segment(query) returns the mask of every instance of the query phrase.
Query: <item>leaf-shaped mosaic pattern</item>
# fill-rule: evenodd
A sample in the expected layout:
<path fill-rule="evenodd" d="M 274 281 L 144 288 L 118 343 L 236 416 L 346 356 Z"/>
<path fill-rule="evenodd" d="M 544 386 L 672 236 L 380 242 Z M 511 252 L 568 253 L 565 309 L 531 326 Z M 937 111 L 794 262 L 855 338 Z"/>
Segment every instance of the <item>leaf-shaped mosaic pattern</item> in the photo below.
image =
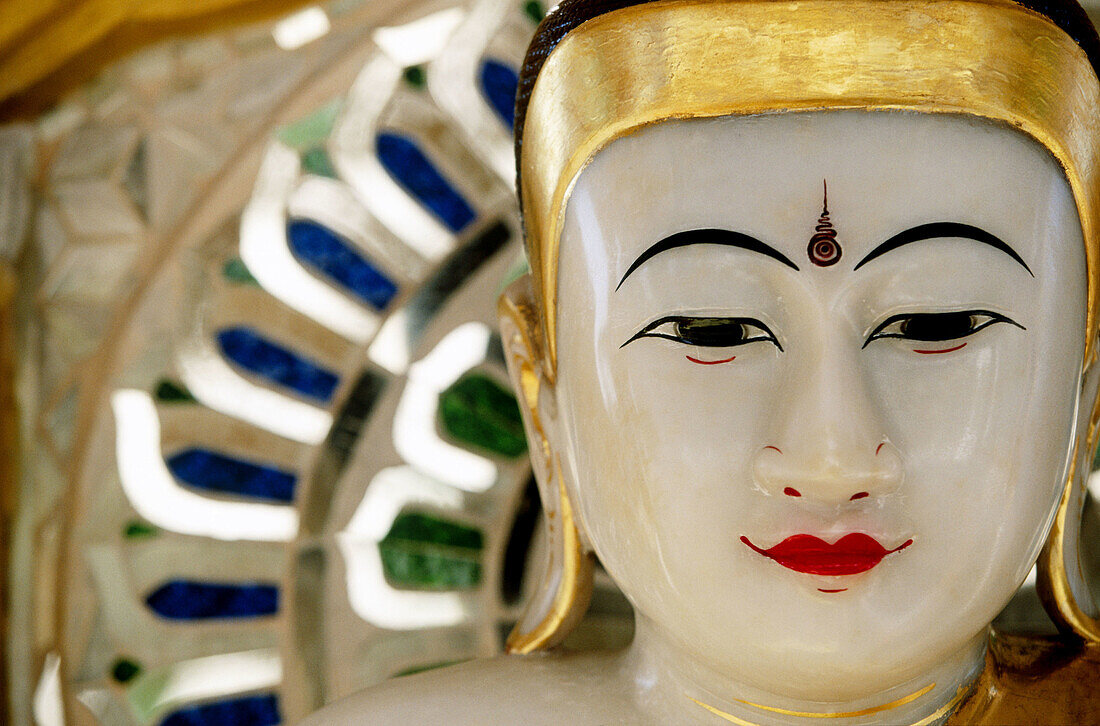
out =
<path fill-rule="evenodd" d="M 481 554 L 483 547 L 483 535 L 479 530 L 442 519 L 418 513 L 405 513 L 396 518 L 388 534 L 379 544 L 385 575 L 396 587 L 444 590 L 458 590 L 476 588 L 481 579 Z"/>
<path fill-rule="evenodd" d="M 480 373 L 470 373 L 462 377 L 440 395 L 439 416 L 443 429 L 454 439 L 477 449 L 488 451 L 507 458 L 518 457 L 527 451 L 520 412 L 514 395 L 490 377 Z"/>

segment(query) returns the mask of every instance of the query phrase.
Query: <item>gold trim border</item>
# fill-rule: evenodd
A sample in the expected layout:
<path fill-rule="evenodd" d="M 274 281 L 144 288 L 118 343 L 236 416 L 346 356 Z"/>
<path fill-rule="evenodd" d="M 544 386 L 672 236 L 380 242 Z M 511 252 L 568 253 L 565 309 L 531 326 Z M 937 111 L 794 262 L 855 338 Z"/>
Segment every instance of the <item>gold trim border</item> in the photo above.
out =
<path fill-rule="evenodd" d="M 1100 126 L 1100 84 L 1083 49 L 1045 17 L 1007 0 L 659 0 L 609 12 L 579 25 L 555 47 L 538 75 L 528 108 L 521 149 L 521 202 L 526 221 L 528 254 L 543 315 L 545 351 L 549 371 L 556 370 L 556 300 L 558 247 L 566 202 L 577 177 L 592 157 L 609 143 L 646 126 L 668 120 L 815 110 L 893 110 L 976 116 L 1017 129 L 1043 145 L 1062 166 L 1074 194 L 1084 235 L 1089 273 L 1086 360 L 1091 363 L 1096 335 L 1098 290 L 1097 207 L 1100 203 L 1100 163 L 1095 135 Z"/>
<path fill-rule="evenodd" d="M 869 715 L 897 708 L 913 701 L 933 690 L 937 684 L 934 682 L 907 695 L 884 704 L 854 711 L 829 713 L 796 711 L 759 704 L 740 699 L 734 699 L 739 702 L 755 708 L 784 715 L 808 718 L 851 718 Z"/>
<path fill-rule="evenodd" d="M 899 707 L 906 704 L 927 693 L 935 687 L 934 683 L 913 694 L 881 706 L 854 712 L 830 714 L 796 712 L 779 709 L 757 706 L 767 710 L 792 715 L 819 718 L 832 718 L 853 717 L 873 714 Z M 952 699 L 932 713 L 909 726 L 929 726 L 939 720 L 953 712 L 970 692 L 970 686 L 964 685 L 958 688 Z M 687 696 L 691 701 L 717 716 L 740 726 L 758 726 L 758 724 L 742 719 L 692 697 Z M 742 701 L 749 705 L 757 705 Z"/>

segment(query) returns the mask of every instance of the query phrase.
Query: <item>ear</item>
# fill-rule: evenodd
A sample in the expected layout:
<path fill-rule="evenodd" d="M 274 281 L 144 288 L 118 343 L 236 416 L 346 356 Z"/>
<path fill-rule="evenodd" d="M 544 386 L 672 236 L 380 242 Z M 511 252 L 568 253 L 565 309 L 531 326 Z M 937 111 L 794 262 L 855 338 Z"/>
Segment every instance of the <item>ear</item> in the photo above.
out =
<path fill-rule="evenodd" d="M 1088 483 L 1097 442 L 1097 425 L 1100 418 L 1100 363 L 1094 359 L 1084 371 L 1073 455 L 1068 477 L 1049 536 L 1038 561 L 1037 589 L 1045 609 L 1063 633 L 1071 634 L 1091 642 L 1100 642 L 1100 624 L 1080 560 L 1080 532 L 1084 505 L 1088 496 Z"/>
<path fill-rule="evenodd" d="M 508 287 L 501 297 L 498 307 L 502 340 L 510 378 L 517 394 L 527 437 L 532 466 L 542 501 L 547 532 L 549 560 L 546 571 L 507 643 L 508 652 L 525 653 L 553 646 L 561 642 L 583 616 L 591 594 L 593 565 L 591 556 L 584 550 L 553 439 L 557 421 L 553 371 L 547 366 L 539 316 L 533 301 L 530 276 L 526 275 Z"/>
<path fill-rule="evenodd" d="M 548 426 L 556 423 L 553 376 L 544 359 L 540 320 L 533 302 L 530 275 L 524 275 L 506 288 L 498 302 L 499 325 L 510 380 L 517 393 L 523 421 L 528 439 L 531 462 L 544 501 L 548 499 L 545 487 L 552 479 L 553 459 Z"/>

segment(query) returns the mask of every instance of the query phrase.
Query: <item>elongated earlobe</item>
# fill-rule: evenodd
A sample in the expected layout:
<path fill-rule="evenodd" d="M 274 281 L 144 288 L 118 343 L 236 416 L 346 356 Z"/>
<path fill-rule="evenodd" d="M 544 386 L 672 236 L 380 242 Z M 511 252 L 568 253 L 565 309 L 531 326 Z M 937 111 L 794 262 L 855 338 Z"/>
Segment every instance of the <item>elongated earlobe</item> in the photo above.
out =
<path fill-rule="evenodd" d="M 547 530 L 549 559 L 546 570 L 524 612 L 507 642 L 507 650 L 512 653 L 526 653 L 558 645 L 580 620 L 587 608 L 592 589 L 593 561 L 582 545 L 558 456 L 549 437 L 542 403 L 553 385 L 554 377 L 543 355 L 538 314 L 532 302 L 530 276 L 523 276 L 503 293 L 498 306 L 502 338 L 510 377 L 518 393 L 533 468 L 543 505 Z"/>
<path fill-rule="evenodd" d="M 1087 367 L 1083 378 L 1082 401 L 1094 401 L 1091 411 L 1086 405 L 1080 408 L 1090 412 L 1089 418 L 1078 421 L 1079 431 L 1085 427 L 1085 435 L 1078 435 L 1068 477 L 1049 536 L 1038 561 L 1037 590 L 1045 609 L 1061 632 L 1070 634 L 1092 643 L 1100 642 L 1100 620 L 1083 574 L 1080 558 L 1080 531 L 1084 505 L 1088 494 L 1087 488 L 1100 420 L 1100 401 L 1096 398 L 1100 385 L 1100 366 L 1094 362 Z"/>

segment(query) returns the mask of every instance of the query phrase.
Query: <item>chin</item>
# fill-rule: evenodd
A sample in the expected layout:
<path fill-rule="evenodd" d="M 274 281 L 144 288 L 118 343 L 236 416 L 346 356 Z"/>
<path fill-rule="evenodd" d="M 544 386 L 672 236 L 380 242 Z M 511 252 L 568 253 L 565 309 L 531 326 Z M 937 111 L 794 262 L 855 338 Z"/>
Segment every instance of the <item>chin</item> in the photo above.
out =
<path fill-rule="evenodd" d="M 854 594 L 846 603 L 803 591 L 802 583 L 783 582 L 784 578 L 756 578 L 753 595 L 744 592 L 745 579 L 741 579 L 741 598 L 717 597 L 680 604 L 679 617 L 670 609 L 656 619 L 659 627 L 679 642 L 685 651 L 695 651 L 707 670 L 769 694 L 810 701 L 833 702 L 870 698 L 922 676 L 939 665 L 971 651 L 977 639 L 985 637 L 986 627 L 999 609 L 993 592 L 982 598 L 990 607 L 960 611 L 957 603 L 919 612 L 898 612 L 899 600 L 882 592 L 897 584 L 884 579 L 881 590 Z M 727 603 L 723 609 L 714 604 L 719 601 Z M 853 589 L 870 583 L 853 583 Z"/>
<path fill-rule="evenodd" d="M 902 685 L 943 661 L 942 653 L 938 648 L 918 649 L 912 653 L 912 640 L 880 639 L 869 633 L 862 648 L 858 643 L 841 650 L 835 648 L 833 643 L 805 640 L 788 649 L 774 643 L 771 649 L 753 649 L 744 647 L 745 641 L 731 638 L 725 647 L 711 645 L 704 649 L 711 668 L 755 689 L 781 697 L 826 703 L 874 698 L 885 691 Z M 952 650 L 957 651 L 967 646 L 965 641 Z"/>

